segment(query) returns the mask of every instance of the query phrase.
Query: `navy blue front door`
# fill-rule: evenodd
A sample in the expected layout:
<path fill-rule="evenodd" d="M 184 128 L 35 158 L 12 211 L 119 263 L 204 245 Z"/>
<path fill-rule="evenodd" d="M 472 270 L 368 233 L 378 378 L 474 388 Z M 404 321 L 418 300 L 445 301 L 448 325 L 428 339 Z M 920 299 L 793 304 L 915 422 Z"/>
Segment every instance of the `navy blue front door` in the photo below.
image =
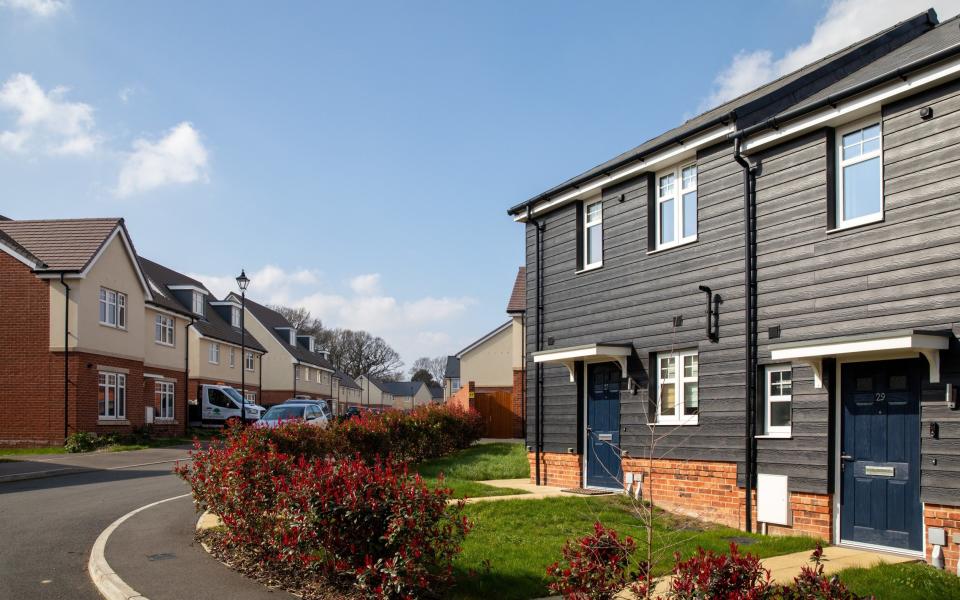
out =
<path fill-rule="evenodd" d="M 922 365 L 916 359 L 878 362 L 843 364 L 841 384 L 843 408 L 841 450 L 842 485 L 841 492 L 841 540 L 912 550 L 922 550 L 922 509 L 919 497 L 920 479 L 920 465 L 919 396 Z"/>
<path fill-rule="evenodd" d="M 602 363 L 587 366 L 587 400 L 586 423 L 587 428 L 586 451 L 587 462 L 586 481 L 589 487 L 622 488 L 622 475 L 620 451 L 620 368 L 615 365 Z"/>

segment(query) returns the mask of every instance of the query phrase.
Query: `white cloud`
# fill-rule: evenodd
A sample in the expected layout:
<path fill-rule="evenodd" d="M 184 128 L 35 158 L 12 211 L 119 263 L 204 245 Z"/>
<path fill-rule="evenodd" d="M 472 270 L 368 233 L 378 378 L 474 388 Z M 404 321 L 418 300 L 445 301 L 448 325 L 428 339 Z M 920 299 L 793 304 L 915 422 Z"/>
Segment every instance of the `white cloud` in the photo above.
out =
<path fill-rule="evenodd" d="M 25 11 L 39 17 L 51 17 L 66 9 L 68 5 L 65 0 L 0 0 L 0 7 L 6 7 L 12 9 Z"/>
<path fill-rule="evenodd" d="M 427 296 L 401 299 L 385 291 L 379 274 L 363 274 L 350 278 L 338 289 L 330 289 L 317 272 L 306 269 L 287 270 L 272 264 L 248 273 L 251 281 L 247 296 L 262 303 L 304 307 L 328 327 L 342 327 L 365 330 L 383 338 L 395 348 L 408 363 L 420 356 L 437 356 L 457 351 L 464 342 L 461 335 L 453 336 L 450 332 L 458 333 L 471 325 L 463 321 L 476 301 L 468 297 L 441 297 Z M 217 275 L 189 274 L 201 281 L 219 298 L 236 289 L 235 275 Z"/>
<path fill-rule="evenodd" d="M 100 141 L 95 129 L 93 109 L 88 103 L 66 101 L 65 97 L 68 89 L 62 86 L 54 87 L 48 92 L 44 91 L 30 74 L 18 73 L 11 76 L 0 88 L 0 108 L 16 114 L 14 128 L 10 130 L 0 131 L 0 148 L 11 152 L 24 153 L 35 150 L 54 155 L 85 155 L 91 153 Z"/>
<path fill-rule="evenodd" d="M 127 158 L 120 172 L 117 186 L 115 191 L 117 196 L 124 197 L 172 184 L 183 184 L 207 180 L 208 153 L 201 140 L 199 132 L 188 122 L 182 122 L 174 127 L 163 137 L 155 142 L 145 139 L 138 139 L 133 142 L 133 151 Z"/>
<path fill-rule="evenodd" d="M 127 104 L 132 96 L 137 93 L 137 89 L 133 86 L 127 86 L 118 91 L 118 96 L 122 103 Z"/>
<path fill-rule="evenodd" d="M 380 289 L 380 273 L 374 273 L 372 274 L 365 274 L 354 277 L 350 280 L 350 286 L 353 291 L 358 294 L 369 295 L 379 293 Z"/>
<path fill-rule="evenodd" d="M 787 52 L 777 59 L 770 50 L 763 49 L 750 51 L 740 50 L 729 65 L 715 77 L 713 89 L 700 105 L 700 110 L 706 110 L 736 97 L 774 79 L 794 71 L 831 53 L 839 50 L 921 12 L 933 5 L 942 20 L 951 17 L 960 12 L 960 0 L 838 0 L 833 0 L 828 7 L 826 13 L 816 25 L 809 41 Z"/>

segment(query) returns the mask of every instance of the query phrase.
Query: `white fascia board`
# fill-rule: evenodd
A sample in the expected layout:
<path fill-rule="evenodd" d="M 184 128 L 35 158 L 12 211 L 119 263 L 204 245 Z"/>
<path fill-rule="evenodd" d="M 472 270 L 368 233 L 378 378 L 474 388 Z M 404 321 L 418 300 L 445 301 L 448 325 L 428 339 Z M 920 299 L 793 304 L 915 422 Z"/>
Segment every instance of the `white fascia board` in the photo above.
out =
<path fill-rule="evenodd" d="M 909 334 L 897 336 L 858 341 L 837 342 L 820 345 L 808 345 L 789 348 L 771 349 L 771 361 L 783 360 L 822 357 L 847 354 L 890 351 L 895 350 L 946 350 L 949 346 L 949 340 L 943 336 L 920 334 Z"/>
<path fill-rule="evenodd" d="M 744 152 L 750 153 L 787 140 L 814 129 L 842 124 L 863 116 L 880 111 L 881 105 L 905 96 L 911 95 L 957 77 L 960 73 L 960 57 L 948 60 L 938 65 L 907 76 L 903 79 L 884 84 L 870 91 L 839 103 L 834 107 L 825 108 L 785 124 L 776 129 L 752 136 L 744 141 L 742 148 Z"/>
<path fill-rule="evenodd" d="M 679 161 L 684 160 L 695 154 L 696 150 L 725 139 L 735 131 L 735 126 L 729 125 L 713 129 L 679 143 L 669 149 L 660 151 L 604 176 L 598 177 L 574 189 L 534 205 L 531 212 L 535 216 L 557 208 L 566 204 L 601 192 L 603 187 L 647 171 L 654 171 Z M 525 222 L 527 217 L 525 212 L 514 217 L 514 221 Z"/>
<path fill-rule="evenodd" d="M 512 319 L 471 344 L 453 356 L 459 359 L 465 355 L 512 326 L 513 322 Z"/>
<path fill-rule="evenodd" d="M 232 306 L 237 308 L 241 308 L 241 304 L 238 302 L 227 300 L 222 301 L 210 301 L 209 304 L 213 306 Z"/>
<path fill-rule="evenodd" d="M 6 253 L 32 269 L 36 269 L 39 267 L 39 263 L 32 261 L 27 257 L 8 245 L 0 241 L 0 250 Z"/>
<path fill-rule="evenodd" d="M 199 338 L 207 339 L 222 345 L 239 349 L 241 349 L 241 345 L 231 342 L 226 341 L 221 339 L 208 336 L 204 335 L 194 328 L 193 329 L 197 334 Z M 246 350 L 254 353 L 260 355 L 264 354 L 265 352 L 258 349 L 246 346 Z"/>
<path fill-rule="evenodd" d="M 184 285 L 167 285 L 168 289 L 173 290 L 185 290 L 194 291 L 200 293 L 204 295 L 209 295 L 208 291 L 200 287 L 193 285 L 186 284 Z"/>
<path fill-rule="evenodd" d="M 148 304 L 148 308 L 158 313 L 177 318 L 184 320 L 188 320 L 190 316 L 170 310 L 152 303 Z"/>

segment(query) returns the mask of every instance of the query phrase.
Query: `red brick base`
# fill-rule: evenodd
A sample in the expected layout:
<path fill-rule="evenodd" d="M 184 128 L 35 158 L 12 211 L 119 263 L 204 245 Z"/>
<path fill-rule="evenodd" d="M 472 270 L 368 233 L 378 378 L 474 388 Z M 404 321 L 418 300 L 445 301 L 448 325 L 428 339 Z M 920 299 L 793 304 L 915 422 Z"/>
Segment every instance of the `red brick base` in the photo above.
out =
<path fill-rule="evenodd" d="M 578 488 L 582 486 L 582 469 L 581 456 L 574 454 L 550 453 L 542 453 L 541 458 L 541 485 L 559 486 L 565 488 Z M 534 453 L 528 453 L 528 459 L 530 466 L 530 473 L 531 483 L 535 482 L 535 473 L 536 459 Z"/>
<path fill-rule="evenodd" d="M 143 382 L 144 386 L 143 395 L 145 405 L 152 405 L 154 409 L 155 420 L 152 427 L 156 435 L 167 436 L 185 435 L 187 419 L 186 388 L 184 382 L 184 372 L 180 370 L 163 369 L 145 366 Z M 146 374 L 155 375 L 160 375 L 166 378 L 174 380 L 174 418 L 170 420 L 159 419 L 160 411 L 160 405 L 156 398 L 156 378 L 147 377 Z"/>
<path fill-rule="evenodd" d="M 513 434 L 515 438 L 523 438 L 525 425 L 524 412 L 526 404 L 525 386 L 526 378 L 526 372 L 522 369 L 513 369 L 513 376 L 512 401 L 513 423 Z"/>
<path fill-rule="evenodd" d="M 960 560 L 960 546 L 953 542 L 952 536 L 960 533 L 960 507 L 929 504 L 925 504 L 924 509 L 924 528 L 940 527 L 945 529 L 947 544 L 942 548 L 945 561 L 945 569 L 951 573 L 957 573 L 958 558 Z M 930 561 L 933 549 L 932 545 L 927 544 L 925 551 L 926 559 Z"/>

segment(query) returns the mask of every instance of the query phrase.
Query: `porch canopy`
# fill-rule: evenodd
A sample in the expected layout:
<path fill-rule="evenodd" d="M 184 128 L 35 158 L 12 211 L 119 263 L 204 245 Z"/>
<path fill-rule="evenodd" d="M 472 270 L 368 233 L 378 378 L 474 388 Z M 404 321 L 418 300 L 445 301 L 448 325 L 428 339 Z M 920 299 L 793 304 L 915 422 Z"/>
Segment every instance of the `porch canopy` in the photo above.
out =
<path fill-rule="evenodd" d="M 845 336 L 805 342 L 771 345 L 771 359 L 775 361 L 786 360 L 793 360 L 806 364 L 812 368 L 814 373 L 814 387 L 822 388 L 822 359 L 830 357 L 852 357 L 857 356 L 874 357 L 878 360 L 893 358 L 904 358 L 922 355 L 928 360 L 930 383 L 940 383 L 940 350 L 948 350 L 951 333 L 946 332 L 915 330 L 900 330 L 896 331 L 856 336 Z"/>
<path fill-rule="evenodd" d="M 531 354 L 535 363 L 551 363 L 564 365 L 569 372 L 571 383 L 576 380 L 575 362 L 582 361 L 587 363 L 614 362 L 620 365 L 622 377 L 627 377 L 627 359 L 634 352 L 631 344 L 615 344 L 593 343 L 589 344 L 539 351 Z"/>

